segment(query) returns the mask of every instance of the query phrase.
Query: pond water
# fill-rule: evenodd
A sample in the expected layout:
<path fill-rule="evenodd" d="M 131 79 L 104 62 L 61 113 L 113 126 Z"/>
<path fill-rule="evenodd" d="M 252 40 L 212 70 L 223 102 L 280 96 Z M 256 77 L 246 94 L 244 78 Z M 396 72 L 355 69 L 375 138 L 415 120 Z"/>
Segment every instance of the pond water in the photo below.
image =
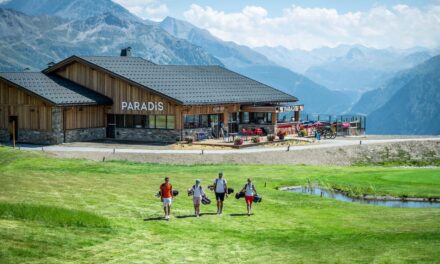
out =
<path fill-rule="evenodd" d="M 286 190 L 292 192 L 308 194 L 319 196 L 332 198 L 340 201 L 361 203 L 374 205 L 381 206 L 393 207 L 408 208 L 423 208 L 440 207 L 440 202 L 418 201 L 412 201 L 390 200 L 368 200 L 360 198 L 352 198 L 341 192 L 325 189 L 318 187 L 308 187 L 302 186 L 304 187 L 299 187 Z"/>

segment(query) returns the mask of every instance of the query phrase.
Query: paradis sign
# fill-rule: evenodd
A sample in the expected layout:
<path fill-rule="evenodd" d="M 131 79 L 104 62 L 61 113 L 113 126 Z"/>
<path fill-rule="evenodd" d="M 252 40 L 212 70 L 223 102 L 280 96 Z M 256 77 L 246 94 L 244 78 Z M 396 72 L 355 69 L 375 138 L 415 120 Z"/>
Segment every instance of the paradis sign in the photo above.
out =
<path fill-rule="evenodd" d="M 128 102 L 124 101 L 122 102 L 121 103 L 121 109 L 124 110 L 128 110 L 147 111 L 162 111 L 164 110 L 164 106 L 163 102 Z"/>

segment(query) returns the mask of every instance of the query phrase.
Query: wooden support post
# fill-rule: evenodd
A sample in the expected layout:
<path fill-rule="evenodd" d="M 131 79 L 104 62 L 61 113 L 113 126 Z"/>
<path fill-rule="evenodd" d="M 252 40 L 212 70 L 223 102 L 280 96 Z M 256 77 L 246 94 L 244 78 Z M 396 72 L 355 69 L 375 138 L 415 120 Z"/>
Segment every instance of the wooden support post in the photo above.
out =
<path fill-rule="evenodd" d="M 13 147 L 14 149 L 16 145 L 16 141 L 15 126 L 15 120 L 13 120 L 12 123 L 12 131 Z"/>

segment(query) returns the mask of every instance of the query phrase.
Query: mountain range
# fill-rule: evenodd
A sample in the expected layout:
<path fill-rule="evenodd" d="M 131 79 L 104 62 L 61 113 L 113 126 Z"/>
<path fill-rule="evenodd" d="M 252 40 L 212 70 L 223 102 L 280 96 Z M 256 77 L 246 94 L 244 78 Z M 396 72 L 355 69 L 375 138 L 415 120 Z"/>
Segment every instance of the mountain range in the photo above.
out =
<path fill-rule="evenodd" d="M 352 109 L 352 112 L 367 114 L 367 132 L 375 134 L 440 134 L 440 56 L 435 56 L 427 61 L 410 69 L 402 71 L 386 82 L 386 84 L 379 88 L 365 93 Z"/>
<path fill-rule="evenodd" d="M 254 48 L 258 51 L 270 58 L 277 63 L 290 69 L 303 74 L 312 80 L 334 90 L 356 92 L 360 93 L 374 89 L 398 72 L 412 67 L 427 60 L 438 52 L 429 50 L 424 48 L 416 48 L 404 50 L 399 50 L 390 48 L 386 49 L 381 49 L 371 48 L 360 45 L 341 45 L 334 48 L 321 48 L 308 51 L 294 49 L 290 50 L 282 47 L 271 48 L 267 47 Z"/>
<path fill-rule="evenodd" d="M 206 30 L 198 28 L 187 22 L 168 17 L 158 25 L 173 36 L 185 39 L 192 43 L 201 47 L 217 58 L 227 67 L 237 72 L 296 96 L 300 99 L 300 103 L 304 104 L 307 112 L 314 113 L 332 113 L 341 112 L 349 108 L 352 103 L 352 99 L 345 94 L 338 91 L 332 91 L 325 87 L 312 81 L 308 78 L 276 64 L 263 55 L 246 46 L 240 45 L 233 42 L 227 42 L 219 39 L 213 36 Z"/>
<path fill-rule="evenodd" d="M 353 103 L 350 97 L 343 93 L 333 91 L 283 67 L 279 66 L 261 54 L 248 47 L 221 40 L 213 36 L 207 31 L 196 27 L 189 23 L 169 17 L 158 23 L 138 18 L 119 5 L 109 0 L 86 1 L 86 0 L 63 1 L 49 0 L 13 0 L 0 5 L 0 16 L 3 18 L 0 23 L 3 34 L 0 43 L 0 70 L 15 71 L 29 68 L 33 70 L 45 68 L 48 62 L 55 62 L 74 54 L 87 55 L 117 55 L 121 48 L 131 45 L 134 56 L 139 56 L 160 64 L 197 64 L 202 65 L 213 64 L 220 65 L 299 97 L 301 103 L 306 104 L 306 110 L 313 113 L 329 113 L 335 111 L 344 111 Z"/>
<path fill-rule="evenodd" d="M 160 22 L 145 20 L 135 16 L 121 6 L 109 0 L 12 0 L 0 4 L 0 71 L 40 70 L 46 68 L 49 62 L 56 62 L 74 54 L 81 55 L 118 55 L 121 48 L 132 46 L 133 56 L 139 56 L 159 64 L 218 65 L 225 67 L 296 96 L 304 103 L 306 112 L 325 114 L 359 113 L 368 115 L 368 131 L 374 133 L 406 133 L 425 134 L 440 133 L 437 125 L 426 125 L 428 121 L 440 123 L 438 111 L 440 105 L 438 84 L 440 68 L 437 57 L 432 57 L 439 52 L 416 47 L 408 50 L 378 49 L 370 48 L 359 45 L 341 45 L 333 48 L 325 47 L 309 51 L 299 50 L 290 50 L 283 47 L 268 47 L 252 48 L 216 38 L 206 30 L 198 28 L 187 22 L 169 17 Z"/>
<path fill-rule="evenodd" d="M 0 66 L 2 71 L 9 70 L 19 71 L 28 68 L 33 70 L 45 68 L 48 62 L 58 61 L 74 54 L 85 55 L 117 55 L 119 50 L 124 47 L 131 46 L 136 56 L 140 56 L 157 63 L 166 64 L 192 64 L 205 65 L 210 64 L 223 65 L 219 60 L 201 48 L 185 40 L 176 38 L 172 36 L 157 26 L 149 24 L 134 16 L 121 7 L 108 0 L 96 0 L 94 13 L 98 13 L 98 9 L 101 5 L 102 13 L 95 16 L 78 15 L 79 19 L 71 19 L 73 13 L 67 18 L 44 14 L 33 16 L 15 10 L 0 8 L 0 37 Z M 15 0 L 6 3 L 7 6 L 16 6 L 16 2 L 26 2 L 20 8 L 28 11 L 27 5 L 34 6 L 36 1 L 27 1 Z M 63 14 L 72 9 L 71 5 L 67 4 L 64 11 L 57 5 L 57 13 Z M 59 1 L 42 1 L 48 5 Z M 80 0 L 89 4 L 91 1 Z M 114 10 L 122 10 L 116 14 Z M 82 10 L 81 7 L 74 10 Z M 82 11 L 88 14 L 87 10 Z M 70 1 L 60 1 L 68 3 Z"/>

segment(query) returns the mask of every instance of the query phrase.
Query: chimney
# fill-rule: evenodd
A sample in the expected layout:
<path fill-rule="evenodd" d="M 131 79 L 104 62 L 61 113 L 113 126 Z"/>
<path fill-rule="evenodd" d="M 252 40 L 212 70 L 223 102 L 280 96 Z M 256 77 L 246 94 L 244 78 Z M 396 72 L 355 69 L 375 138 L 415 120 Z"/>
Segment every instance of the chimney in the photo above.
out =
<path fill-rule="evenodd" d="M 120 56 L 127 57 L 131 57 L 131 47 L 129 47 L 121 49 L 121 51 Z"/>

